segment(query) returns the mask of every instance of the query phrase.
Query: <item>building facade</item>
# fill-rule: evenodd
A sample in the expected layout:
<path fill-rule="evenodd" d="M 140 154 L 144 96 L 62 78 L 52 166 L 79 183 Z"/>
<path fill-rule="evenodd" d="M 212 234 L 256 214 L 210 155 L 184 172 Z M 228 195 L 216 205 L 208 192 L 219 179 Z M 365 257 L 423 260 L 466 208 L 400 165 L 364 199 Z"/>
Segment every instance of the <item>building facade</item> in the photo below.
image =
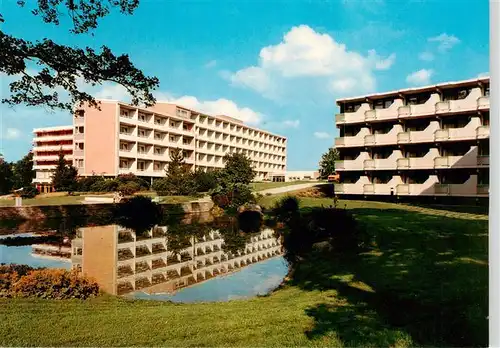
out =
<path fill-rule="evenodd" d="M 33 150 L 33 159 L 34 163 L 33 168 L 35 172 L 35 177 L 33 180 L 40 192 L 51 192 L 52 172 L 56 167 L 60 151 L 62 151 L 68 164 L 73 164 L 73 126 L 63 126 L 61 127 L 51 127 L 34 129 Z"/>
<path fill-rule="evenodd" d="M 337 101 L 340 111 L 335 120 L 341 136 L 335 139 L 335 146 L 340 154 L 340 160 L 336 164 L 336 169 L 340 176 L 340 184 L 334 186 L 336 193 L 342 195 L 375 196 L 379 195 L 447 197 L 488 197 L 489 177 L 489 77 L 480 79 L 468 80 L 339 100 Z"/>
<path fill-rule="evenodd" d="M 285 181 L 289 182 L 294 181 L 312 181 L 319 180 L 320 175 L 318 171 L 286 171 Z"/>
<path fill-rule="evenodd" d="M 135 107 L 118 101 L 101 100 L 100 109 L 86 107 L 76 110 L 73 120 L 71 143 L 72 152 L 68 158 L 78 170 L 80 176 L 98 175 L 112 177 L 122 174 L 131 173 L 143 177 L 152 178 L 164 176 L 170 157 L 170 150 L 177 147 L 183 150 L 185 163 L 193 169 L 209 170 L 224 167 L 223 159 L 224 155 L 234 153 L 244 153 L 251 159 L 257 174 L 256 180 L 266 180 L 283 181 L 286 173 L 287 138 L 245 125 L 242 121 L 226 116 L 211 116 L 170 103 L 158 103 L 152 108 Z M 34 158 L 37 167 L 45 148 L 35 149 Z M 43 133 L 45 129 L 35 130 L 35 142 L 39 138 L 38 134 Z"/>

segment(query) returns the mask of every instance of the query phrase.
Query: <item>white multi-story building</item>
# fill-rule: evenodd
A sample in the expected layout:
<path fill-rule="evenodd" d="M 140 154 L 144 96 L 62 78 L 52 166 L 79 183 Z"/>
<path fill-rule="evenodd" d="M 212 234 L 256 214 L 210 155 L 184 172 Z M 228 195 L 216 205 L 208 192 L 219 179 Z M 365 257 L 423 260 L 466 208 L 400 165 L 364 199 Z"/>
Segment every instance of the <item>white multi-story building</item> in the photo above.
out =
<path fill-rule="evenodd" d="M 341 111 L 336 116 L 336 125 L 340 132 L 340 137 L 335 139 L 335 146 L 339 151 L 341 160 L 336 163 L 336 169 L 340 176 L 340 184 L 336 185 L 336 193 L 342 195 L 362 195 L 435 196 L 488 197 L 489 171 L 489 77 L 471 80 L 461 81 L 345 99 L 336 101 Z"/>
<path fill-rule="evenodd" d="M 163 177 L 170 158 L 169 151 L 173 148 L 179 148 L 183 150 L 185 161 L 193 170 L 199 168 L 206 170 L 224 167 L 223 157 L 227 154 L 236 153 L 246 154 L 251 160 L 257 173 L 256 180 L 265 180 L 284 181 L 286 170 L 287 138 L 245 125 L 242 121 L 226 116 L 212 116 L 169 103 L 157 103 L 153 108 L 143 108 L 116 101 L 101 100 L 100 109 L 85 107 L 76 111 L 73 126 L 60 128 L 73 133 L 68 135 L 72 151 L 67 157 L 78 169 L 81 176 L 101 175 L 110 177 L 128 173 L 148 178 Z M 45 143 L 35 148 L 34 159 L 37 168 L 49 168 L 53 163 L 43 156 Z M 43 133 L 51 130 L 38 128 L 35 132 L 37 143 Z M 36 183 L 45 184 L 36 177 Z"/>

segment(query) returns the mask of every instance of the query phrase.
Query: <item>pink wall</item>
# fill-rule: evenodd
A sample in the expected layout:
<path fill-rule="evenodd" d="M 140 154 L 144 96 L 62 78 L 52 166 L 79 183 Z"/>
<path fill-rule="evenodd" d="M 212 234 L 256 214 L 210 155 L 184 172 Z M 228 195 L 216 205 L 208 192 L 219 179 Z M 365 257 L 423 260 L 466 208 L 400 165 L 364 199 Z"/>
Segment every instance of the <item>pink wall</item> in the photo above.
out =
<path fill-rule="evenodd" d="M 113 103 L 101 102 L 100 111 L 94 108 L 89 107 L 85 107 L 85 127 L 84 131 L 85 135 L 85 142 L 84 146 L 85 156 L 85 160 L 84 167 L 86 175 L 91 175 L 93 170 L 97 174 L 105 173 L 113 175 L 117 174 L 117 104 Z"/>
<path fill-rule="evenodd" d="M 157 111 L 159 113 L 166 113 L 171 115 L 176 116 L 176 105 L 174 104 L 170 104 L 159 102 L 157 102 L 153 107 L 147 108 L 153 111 Z"/>

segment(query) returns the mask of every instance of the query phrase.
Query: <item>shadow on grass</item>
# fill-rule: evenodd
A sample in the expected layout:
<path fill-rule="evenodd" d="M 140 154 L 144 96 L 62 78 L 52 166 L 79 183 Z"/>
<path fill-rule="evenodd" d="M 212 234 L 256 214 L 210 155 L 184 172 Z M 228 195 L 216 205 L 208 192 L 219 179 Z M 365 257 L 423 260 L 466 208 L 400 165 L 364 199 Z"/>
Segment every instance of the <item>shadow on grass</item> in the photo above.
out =
<path fill-rule="evenodd" d="M 336 291 L 335 299 L 341 303 L 322 303 L 307 309 L 306 314 L 315 319 L 315 326 L 306 333 L 311 339 L 335 334 L 348 346 L 385 346 L 397 344 L 427 346 L 486 346 L 488 342 L 488 310 L 487 221 L 455 219 L 393 209 L 352 209 L 374 240 L 371 250 L 352 257 L 339 257 L 320 251 L 313 252 L 307 262 L 299 264 L 290 281 L 305 290 Z"/>

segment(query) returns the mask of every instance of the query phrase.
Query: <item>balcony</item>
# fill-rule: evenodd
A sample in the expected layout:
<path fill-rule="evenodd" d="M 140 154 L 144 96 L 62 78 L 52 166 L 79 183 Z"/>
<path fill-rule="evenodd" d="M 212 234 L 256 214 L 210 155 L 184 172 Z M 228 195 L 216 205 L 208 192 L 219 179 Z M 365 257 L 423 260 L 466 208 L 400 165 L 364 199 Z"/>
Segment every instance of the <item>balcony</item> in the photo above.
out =
<path fill-rule="evenodd" d="M 434 195 L 434 184 L 438 183 L 438 179 L 436 175 L 431 175 L 424 183 L 420 184 L 404 184 L 404 183 L 396 185 L 396 195 L 410 195 L 414 196 L 423 195 L 421 196 L 430 195 Z"/>
<path fill-rule="evenodd" d="M 479 195 L 479 190 L 483 196 L 485 191 L 484 186 L 481 185 L 481 189 L 478 189 L 477 175 L 471 175 L 468 180 L 461 184 L 442 184 L 436 183 L 434 186 L 434 194 L 436 195 L 457 196 L 461 196 L 466 197 L 475 196 Z"/>
<path fill-rule="evenodd" d="M 479 117 L 473 117 L 470 121 L 465 127 L 461 128 L 456 128 L 440 129 L 435 131 L 434 138 L 435 142 L 444 141 L 472 140 L 482 138 L 487 138 L 489 135 L 489 127 L 485 126 L 481 126 Z"/>
<path fill-rule="evenodd" d="M 400 144 L 413 143 L 417 143 L 434 142 L 435 139 L 434 132 L 439 129 L 439 121 L 431 121 L 429 125 L 424 130 L 420 131 L 412 131 L 402 132 L 397 134 L 397 143 Z"/>
<path fill-rule="evenodd" d="M 364 137 L 369 134 L 369 129 L 367 128 L 361 128 L 361 129 L 356 135 L 352 136 L 347 136 L 335 138 L 335 145 L 338 147 L 360 147 L 364 146 Z"/>
<path fill-rule="evenodd" d="M 387 145 L 396 144 L 398 140 L 398 134 L 402 132 L 402 126 L 398 124 L 399 125 L 394 125 L 392 129 L 388 133 L 382 134 L 369 134 L 364 137 L 364 145 L 366 146 Z"/>
<path fill-rule="evenodd" d="M 490 103 L 489 96 L 483 96 L 477 99 L 477 109 L 480 110 L 485 109 L 489 109 L 490 107 Z"/>
<path fill-rule="evenodd" d="M 384 170 L 397 169 L 397 164 L 398 158 L 394 156 L 384 159 L 369 159 L 364 161 L 364 170 Z M 398 157 L 402 157 L 401 153 Z"/>
<path fill-rule="evenodd" d="M 441 101 L 437 103 L 435 108 L 436 114 L 454 112 L 472 111 L 477 110 L 478 106 L 478 101 L 481 97 L 481 88 L 474 88 L 464 99 L 454 100 Z"/>
<path fill-rule="evenodd" d="M 432 115 L 435 113 L 436 103 L 440 102 L 440 96 L 437 94 L 431 94 L 430 98 L 426 102 L 422 104 L 408 105 L 398 107 L 398 118 L 415 117 L 417 116 Z"/>
<path fill-rule="evenodd" d="M 381 120 L 386 120 L 397 119 L 399 114 L 399 110 L 403 105 L 403 100 L 399 99 L 395 99 L 393 103 L 387 108 L 381 109 L 376 109 L 365 111 L 365 121 L 370 122 L 368 121 Z"/>
<path fill-rule="evenodd" d="M 341 113 L 336 115 L 335 118 L 337 124 L 359 123 L 365 122 L 365 112 L 370 110 L 370 107 L 368 103 L 363 103 L 360 107 L 359 109 L 354 112 L 347 112 Z"/>
<path fill-rule="evenodd" d="M 337 161 L 335 162 L 335 166 L 336 170 L 342 171 L 343 170 L 363 170 L 364 168 L 364 161 L 368 159 L 369 159 L 369 154 L 366 152 L 361 152 L 356 159 L 352 160 L 345 160 Z"/>
<path fill-rule="evenodd" d="M 479 157 L 475 156 L 466 155 L 460 156 L 454 156 L 436 157 L 434 160 L 434 169 L 455 168 L 475 168 L 479 166 Z"/>

